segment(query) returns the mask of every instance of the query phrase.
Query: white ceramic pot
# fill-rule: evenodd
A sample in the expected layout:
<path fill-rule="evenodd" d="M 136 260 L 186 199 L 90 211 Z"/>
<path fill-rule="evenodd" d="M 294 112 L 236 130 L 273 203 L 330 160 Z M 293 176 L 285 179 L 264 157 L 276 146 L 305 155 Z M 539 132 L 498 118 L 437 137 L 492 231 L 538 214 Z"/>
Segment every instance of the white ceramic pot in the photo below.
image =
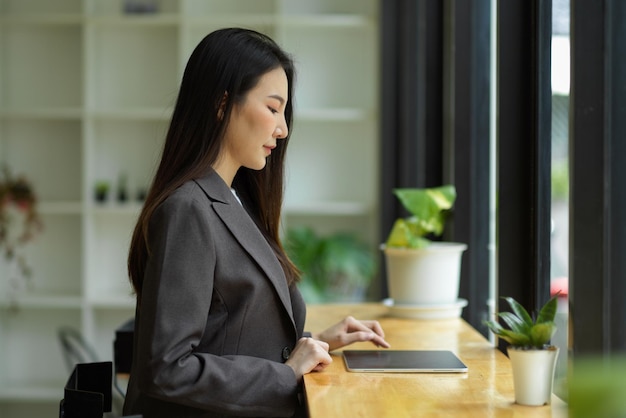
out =
<path fill-rule="evenodd" d="M 456 303 L 458 299 L 462 254 L 467 248 L 467 244 L 443 242 L 434 242 L 427 247 L 420 249 L 388 248 L 382 247 L 386 259 L 386 263 L 389 297 L 393 299 L 394 304 L 403 305 L 448 305 Z"/>
<path fill-rule="evenodd" d="M 515 397 L 515 402 L 522 405 L 539 406 L 551 403 L 552 392 L 556 362 L 559 351 L 558 347 L 552 346 L 546 349 L 531 349 L 527 350 L 516 348 L 509 346 L 507 350 L 511 362 L 513 373 Z"/>

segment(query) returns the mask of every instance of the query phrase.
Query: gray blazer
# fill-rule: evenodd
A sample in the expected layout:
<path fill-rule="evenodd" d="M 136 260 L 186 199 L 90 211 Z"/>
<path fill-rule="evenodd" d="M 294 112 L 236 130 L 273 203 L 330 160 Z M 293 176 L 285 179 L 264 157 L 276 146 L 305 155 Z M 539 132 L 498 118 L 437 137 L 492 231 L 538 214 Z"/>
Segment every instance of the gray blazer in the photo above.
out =
<path fill-rule="evenodd" d="M 249 215 L 220 177 L 212 170 L 204 177 L 184 184 L 155 211 L 150 223 L 148 240 L 151 252 L 147 263 L 141 302 L 136 311 L 133 363 L 123 414 L 143 414 L 144 418 L 162 417 L 291 416 L 299 409 L 298 398 L 299 386 L 292 369 L 284 364 L 296 342 L 302 336 L 305 317 L 305 305 L 295 285 L 288 288 L 283 270 L 269 245 Z"/>

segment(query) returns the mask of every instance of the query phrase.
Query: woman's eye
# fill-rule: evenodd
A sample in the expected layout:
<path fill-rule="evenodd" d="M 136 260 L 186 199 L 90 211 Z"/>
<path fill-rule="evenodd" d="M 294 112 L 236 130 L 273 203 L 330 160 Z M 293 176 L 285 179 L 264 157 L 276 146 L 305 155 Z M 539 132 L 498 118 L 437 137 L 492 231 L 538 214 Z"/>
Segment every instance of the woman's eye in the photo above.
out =
<path fill-rule="evenodd" d="M 279 112 L 275 109 L 271 107 L 268 107 L 269 110 L 273 113 L 277 113 Z"/>

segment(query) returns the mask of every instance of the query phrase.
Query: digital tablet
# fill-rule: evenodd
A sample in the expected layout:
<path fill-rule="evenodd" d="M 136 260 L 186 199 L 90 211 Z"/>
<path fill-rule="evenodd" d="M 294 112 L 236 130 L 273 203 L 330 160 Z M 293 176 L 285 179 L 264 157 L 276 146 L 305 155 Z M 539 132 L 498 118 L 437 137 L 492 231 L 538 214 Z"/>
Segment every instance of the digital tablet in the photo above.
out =
<path fill-rule="evenodd" d="M 453 352 L 446 350 L 343 350 L 343 356 L 347 369 L 352 372 L 391 372 L 414 373 L 461 373 L 469 371 L 467 367 Z"/>

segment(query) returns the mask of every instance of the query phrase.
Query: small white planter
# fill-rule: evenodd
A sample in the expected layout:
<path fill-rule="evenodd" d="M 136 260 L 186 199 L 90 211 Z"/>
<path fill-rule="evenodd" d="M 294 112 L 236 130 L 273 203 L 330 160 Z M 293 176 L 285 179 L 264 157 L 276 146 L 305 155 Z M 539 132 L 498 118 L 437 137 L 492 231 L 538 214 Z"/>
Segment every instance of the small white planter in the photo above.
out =
<path fill-rule="evenodd" d="M 389 297 L 393 299 L 394 305 L 449 305 L 457 303 L 459 290 L 460 272 L 462 254 L 467 248 L 467 244 L 442 242 L 433 242 L 429 247 L 420 249 L 389 248 L 381 247 L 386 257 L 386 262 Z"/>
<path fill-rule="evenodd" d="M 515 402 L 522 405 L 539 406 L 551 403 L 553 385 L 556 362 L 559 351 L 558 347 L 552 346 L 546 349 L 530 349 L 528 350 L 520 349 L 509 346 L 507 350 L 511 362 L 513 373 L 515 397 Z"/>

